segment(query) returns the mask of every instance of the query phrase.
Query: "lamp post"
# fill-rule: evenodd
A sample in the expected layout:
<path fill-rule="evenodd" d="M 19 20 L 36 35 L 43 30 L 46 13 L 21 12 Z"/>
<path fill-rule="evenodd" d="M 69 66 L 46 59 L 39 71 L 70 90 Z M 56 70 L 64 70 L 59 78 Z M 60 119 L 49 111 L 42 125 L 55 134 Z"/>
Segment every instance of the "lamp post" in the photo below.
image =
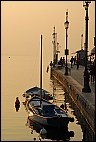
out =
<path fill-rule="evenodd" d="M 89 21 L 88 15 L 88 11 L 89 3 L 91 3 L 91 1 L 83 1 L 83 7 L 85 7 L 86 15 L 85 19 L 86 23 L 85 36 L 85 64 L 84 77 L 84 88 L 82 88 L 82 92 L 88 93 L 86 92 L 91 92 L 91 90 L 89 84 L 89 75 L 87 66 L 88 58 L 88 54 L 87 56 L 88 50 L 88 19 Z"/>
<path fill-rule="evenodd" d="M 68 52 L 69 50 L 67 48 L 67 38 L 68 36 L 67 31 L 69 26 L 68 17 L 68 9 L 66 12 L 66 22 L 64 23 L 66 31 L 66 47 L 65 52 L 66 58 L 65 71 L 65 75 L 68 75 L 68 71 L 67 58 Z"/>
<path fill-rule="evenodd" d="M 52 35 L 53 35 L 53 42 L 52 40 L 53 46 L 53 66 L 57 65 L 56 64 L 56 47 L 57 37 L 57 33 L 55 31 L 55 25 L 54 27 L 54 31 Z"/>

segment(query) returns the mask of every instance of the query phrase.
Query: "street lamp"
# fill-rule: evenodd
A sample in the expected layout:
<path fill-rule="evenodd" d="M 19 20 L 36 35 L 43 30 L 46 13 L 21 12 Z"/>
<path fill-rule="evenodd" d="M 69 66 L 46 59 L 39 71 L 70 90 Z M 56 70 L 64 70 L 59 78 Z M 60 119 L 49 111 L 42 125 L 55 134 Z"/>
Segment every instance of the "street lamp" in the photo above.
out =
<path fill-rule="evenodd" d="M 88 11 L 89 3 L 91 3 L 91 1 L 83 1 L 83 7 L 85 7 L 86 15 L 85 19 L 86 23 L 85 36 L 85 64 L 84 77 L 84 88 L 82 88 L 82 92 L 88 93 L 86 92 L 91 92 L 91 90 L 89 84 L 89 75 L 87 66 L 88 58 L 87 51 L 88 53 L 88 19 L 89 21 L 88 15 Z"/>
<path fill-rule="evenodd" d="M 67 48 L 67 38 L 68 36 L 67 31 L 69 27 L 68 16 L 68 9 L 66 12 L 66 22 L 64 23 L 66 31 L 66 47 L 65 52 L 66 58 L 65 71 L 65 75 L 68 75 L 68 71 L 67 60 L 68 51 L 69 51 Z"/>
<path fill-rule="evenodd" d="M 57 33 L 55 31 L 55 25 L 54 27 L 54 31 L 52 35 L 53 35 L 53 42 L 52 40 L 53 46 L 53 66 L 57 65 L 56 64 L 56 47 L 57 37 Z"/>

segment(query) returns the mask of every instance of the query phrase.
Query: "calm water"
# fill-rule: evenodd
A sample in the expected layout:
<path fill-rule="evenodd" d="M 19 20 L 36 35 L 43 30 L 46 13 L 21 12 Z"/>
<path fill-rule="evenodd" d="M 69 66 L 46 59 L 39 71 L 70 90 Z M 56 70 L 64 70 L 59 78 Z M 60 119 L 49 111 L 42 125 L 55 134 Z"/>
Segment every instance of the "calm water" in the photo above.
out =
<path fill-rule="evenodd" d="M 53 134 L 53 132 L 49 131 L 51 134 L 47 135 L 45 138 L 40 137 L 39 132 L 35 129 L 37 128 L 41 128 L 41 125 L 40 127 L 35 124 L 30 124 L 30 122 L 28 119 L 28 114 L 23 103 L 25 99 L 22 95 L 26 90 L 36 85 L 39 86 L 39 59 L 35 61 L 34 57 L 28 56 L 9 56 L 2 56 L 1 61 L 1 140 L 4 141 L 29 141 L 36 140 L 33 138 L 37 138 L 35 139 L 38 140 L 41 138 L 42 142 L 44 140 L 57 140 L 55 129 Z M 82 141 L 83 139 L 83 131 L 80 123 L 77 118 L 75 113 L 74 112 L 75 108 L 73 109 L 72 110 L 72 105 L 68 98 L 66 98 L 66 103 L 68 111 L 68 113 L 72 118 L 73 116 L 75 120 L 73 123 L 69 123 L 68 126 L 68 132 L 67 134 L 62 130 L 58 136 L 60 136 L 59 140 L 63 140 L 67 139 L 69 141 Z M 65 99 L 64 92 L 61 86 L 56 82 L 53 83 L 53 80 L 50 80 L 50 73 L 46 73 L 46 68 L 47 66 L 45 61 L 44 60 L 43 69 L 43 88 L 53 93 L 53 85 L 55 85 L 56 89 L 54 92 L 55 99 L 54 103 L 55 103 L 60 106 L 64 101 Z M 17 113 L 14 104 L 15 100 L 17 96 L 19 97 L 21 104 L 20 108 L 19 109 Z M 70 131 L 74 132 L 74 136 L 70 136 L 66 137 L 66 136 Z M 36 62 L 34 64 L 33 60 L 34 61 Z"/>

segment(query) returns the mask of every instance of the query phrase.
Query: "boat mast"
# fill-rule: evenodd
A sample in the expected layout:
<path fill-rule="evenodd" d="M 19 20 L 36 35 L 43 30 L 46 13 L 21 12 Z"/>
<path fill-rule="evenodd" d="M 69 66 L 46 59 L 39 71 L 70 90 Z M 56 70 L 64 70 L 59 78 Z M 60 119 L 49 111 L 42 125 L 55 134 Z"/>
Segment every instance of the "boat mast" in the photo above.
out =
<path fill-rule="evenodd" d="M 40 67 L 40 107 L 42 103 L 42 34 L 41 37 L 41 54 Z"/>

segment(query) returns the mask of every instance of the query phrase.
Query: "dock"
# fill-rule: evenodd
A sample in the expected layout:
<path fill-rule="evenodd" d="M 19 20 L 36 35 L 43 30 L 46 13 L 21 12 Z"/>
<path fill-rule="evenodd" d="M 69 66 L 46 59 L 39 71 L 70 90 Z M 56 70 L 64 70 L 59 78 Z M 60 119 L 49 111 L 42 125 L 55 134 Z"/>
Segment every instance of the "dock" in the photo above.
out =
<path fill-rule="evenodd" d="M 79 69 L 76 68 L 76 65 L 73 65 L 72 69 L 69 63 L 68 65 L 69 71 L 69 72 L 68 76 L 64 75 L 65 71 L 65 68 L 63 67 L 52 67 L 51 70 L 51 76 L 55 78 L 60 83 L 64 89 L 70 96 L 72 100 L 76 105 L 82 115 L 85 119 L 87 123 L 90 127 L 93 133 L 94 136 L 95 134 L 95 82 L 93 83 L 89 82 L 90 87 L 91 89 L 91 93 L 86 93 L 82 92 L 82 88 L 85 86 L 83 86 L 84 84 L 84 80 L 83 76 L 85 67 L 80 65 Z"/>

